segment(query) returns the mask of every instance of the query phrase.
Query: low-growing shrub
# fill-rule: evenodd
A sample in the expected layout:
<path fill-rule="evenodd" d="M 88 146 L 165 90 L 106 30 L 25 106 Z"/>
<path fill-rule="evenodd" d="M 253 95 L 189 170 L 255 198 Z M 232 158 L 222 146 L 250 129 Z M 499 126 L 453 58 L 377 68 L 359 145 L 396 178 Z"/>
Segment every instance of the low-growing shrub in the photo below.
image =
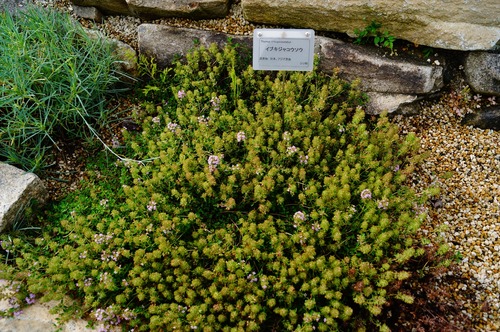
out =
<path fill-rule="evenodd" d="M 88 36 L 81 25 L 73 20 L 69 14 L 60 13 L 54 10 L 29 5 L 17 14 L 0 13 L 0 160 L 21 166 L 28 170 L 36 171 L 49 164 L 48 150 L 57 145 L 58 140 L 79 138 L 91 136 L 87 124 L 99 125 L 105 122 L 108 111 L 104 106 L 105 98 L 118 80 L 115 72 L 116 62 L 109 44 L 98 38 Z"/>
<path fill-rule="evenodd" d="M 67 305 L 65 310 L 72 315 L 91 312 L 94 318 L 109 327 L 118 324 L 139 330 L 156 331 L 190 330 L 217 331 L 329 331 L 373 328 L 388 329 L 377 318 L 388 301 L 399 300 L 410 303 L 413 297 L 399 291 L 399 285 L 412 274 L 404 268 L 405 263 L 424 252 L 414 235 L 427 214 L 420 208 L 431 192 L 418 196 L 403 183 L 421 157 L 416 152 L 420 143 L 414 134 L 400 138 L 397 128 L 383 115 L 376 119 L 367 119 L 359 103 L 363 99 L 359 90 L 336 77 L 314 72 L 274 73 L 258 72 L 238 62 L 237 46 L 228 45 L 221 52 L 215 46 L 193 50 L 185 64 L 179 62 L 171 72 L 172 86 L 159 86 L 170 91 L 170 99 L 162 104 L 147 104 L 141 113 L 142 132 L 137 136 L 127 134 L 135 159 L 153 162 L 121 162 L 113 166 L 121 181 L 110 182 L 101 173 L 87 188 L 88 193 L 76 194 L 56 207 L 43 234 L 32 242 L 18 238 L 6 244 L 17 257 L 14 266 L 2 268 L 12 277 L 15 271 L 22 271 L 23 298 L 31 294 L 42 294 L 44 299 L 61 299 L 67 294 L 82 302 L 76 306 Z"/>

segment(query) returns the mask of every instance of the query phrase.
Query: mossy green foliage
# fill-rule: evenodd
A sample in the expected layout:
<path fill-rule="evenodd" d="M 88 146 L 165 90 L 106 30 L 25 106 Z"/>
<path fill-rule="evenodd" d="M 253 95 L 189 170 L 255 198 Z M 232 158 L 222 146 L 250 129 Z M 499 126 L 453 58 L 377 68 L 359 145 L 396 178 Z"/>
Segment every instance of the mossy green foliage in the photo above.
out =
<path fill-rule="evenodd" d="M 382 26 L 381 24 L 375 21 L 373 21 L 362 30 L 356 29 L 355 28 L 354 32 L 357 37 L 354 43 L 364 45 L 368 43 L 373 37 L 373 42 L 375 46 L 382 47 L 382 46 L 388 48 L 393 52 L 394 43 L 396 40 L 395 36 L 390 35 L 388 31 L 386 30 L 382 32 L 379 30 Z"/>
<path fill-rule="evenodd" d="M 0 159 L 32 171 L 38 171 L 51 162 L 47 151 L 56 146 L 59 140 L 80 138 L 91 135 L 87 124 L 98 125 L 105 123 L 108 112 L 104 106 L 105 101 L 118 79 L 115 72 L 116 60 L 109 45 L 102 39 L 90 37 L 79 23 L 74 21 L 69 14 L 65 14 L 49 9 L 28 5 L 16 14 L 0 13 Z"/>
<path fill-rule="evenodd" d="M 254 70 L 238 61 L 237 47 L 229 45 L 221 52 L 215 46 L 193 50 L 185 64 L 179 62 L 169 73 L 169 84 L 157 87 L 170 97 L 166 101 L 146 104 L 141 115 L 142 133 L 127 135 L 136 160 L 154 159 L 149 163 L 127 161 L 113 166 L 117 177 L 96 177 L 85 193 L 76 194 L 59 205 L 44 233 L 31 244 L 16 238 L 11 248 L 18 256 L 15 269 L 30 272 L 23 275 L 26 293 L 45 294 L 45 299 L 59 298 L 67 294 L 82 301 L 81 307 L 69 307 L 70 314 L 92 312 L 96 319 L 109 325 L 119 322 L 137 330 L 164 331 L 199 329 L 205 331 L 249 331 L 254 330 L 333 331 L 376 326 L 386 328 L 376 319 L 391 298 L 412 302 L 411 296 L 399 293 L 397 285 L 411 275 L 402 266 L 423 251 L 412 238 L 426 215 L 418 207 L 427 197 L 418 197 L 403 183 L 420 158 L 416 153 L 419 143 L 415 136 L 400 137 L 397 129 L 384 115 L 373 121 L 367 120 L 360 104 L 360 91 L 335 77 L 316 72 L 271 74 Z"/>

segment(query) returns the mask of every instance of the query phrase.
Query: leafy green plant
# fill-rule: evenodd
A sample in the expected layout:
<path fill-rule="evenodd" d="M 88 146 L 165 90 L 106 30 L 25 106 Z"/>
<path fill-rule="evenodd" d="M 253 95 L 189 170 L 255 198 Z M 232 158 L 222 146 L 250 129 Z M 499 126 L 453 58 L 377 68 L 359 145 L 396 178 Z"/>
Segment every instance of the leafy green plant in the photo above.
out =
<path fill-rule="evenodd" d="M 74 194 L 55 207 L 42 234 L 34 239 L 13 238 L 9 248 L 16 257 L 15 264 L 0 267 L 5 279 L 21 278 L 22 292 L 39 295 L 41 300 L 62 300 L 66 294 L 80 301 L 80 306 L 68 305 L 63 312 L 74 317 L 89 312 L 94 320 L 110 327 L 117 324 L 143 331 L 202 329 L 206 331 L 250 331 L 254 330 L 331 331 L 359 329 L 388 328 L 378 318 L 388 301 L 412 302 L 413 298 L 400 290 L 401 283 L 412 275 L 405 265 L 425 252 L 414 236 L 426 216 L 423 205 L 435 192 L 434 188 L 418 195 L 405 185 L 406 178 L 422 158 L 417 153 L 419 142 L 413 133 L 401 138 L 385 114 L 373 121 L 367 120 L 359 102 L 362 92 L 337 77 L 314 72 L 255 72 L 249 64 L 239 62 L 238 48 L 228 44 L 222 51 L 213 45 L 208 49 L 201 47 L 189 54 L 186 63 L 176 63 L 166 86 L 157 86 L 170 92 L 167 103 L 151 100 L 137 115 L 143 129 L 139 135 L 124 133 L 133 152 L 130 158 L 152 161 L 148 163 L 127 161 L 94 170 L 82 192 Z"/>
<path fill-rule="evenodd" d="M 30 5 L 14 16 L 6 12 L 0 14 L 0 129 L 0 158 L 11 163 L 19 165 L 28 170 L 38 170 L 48 163 L 48 153 L 52 147 L 56 147 L 59 139 L 80 138 L 90 134 L 86 123 L 98 126 L 105 123 L 108 113 L 105 107 L 105 96 L 112 92 L 114 85 L 118 80 L 115 69 L 117 64 L 109 44 L 98 38 L 88 36 L 84 29 L 67 14 Z"/>
<path fill-rule="evenodd" d="M 388 31 L 379 31 L 382 25 L 375 21 L 373 21 L 362 30 L 356 29 L 355 28 L 354 32 L 357 37 L 354 43 L 364 45 L 369 43 L 372 39 L 374 44 L 378 47 L 383 47 L 388 48 L 393 52 L 394 43 L 396 39 L 394 36 L 390 35 Z"/>
<path fill-rule="evenodd" d="M 424 47 L 422 51 L 422 53 L 425 59 L 427 59 L 431 58 L 431 57 L 434 53 L 435 52 L 433 48 L 431 47 Z"/>

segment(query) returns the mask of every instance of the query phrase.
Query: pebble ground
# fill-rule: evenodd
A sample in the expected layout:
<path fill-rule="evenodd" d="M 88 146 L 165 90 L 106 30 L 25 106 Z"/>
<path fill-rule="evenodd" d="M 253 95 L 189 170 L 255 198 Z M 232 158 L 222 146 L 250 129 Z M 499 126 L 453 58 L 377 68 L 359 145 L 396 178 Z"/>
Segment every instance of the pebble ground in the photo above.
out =
<path fill-rule="evenodd" d="M 479 331 L 500 331 L 500 132 L 469 127 L 461 124 L 461 115 L 471 111 L 479 111 L 481 107 L 495 103 L 495 99 L 484 100 L 480 95 L 472 96 L 466 87 L 461 87 L 432 104 L 427 104 L 417 116 L 397 116 L 393 119 L 400 127 L 402 133 L 415 132 L 421 140 L 421 152 L 429 154 L 426 160 L 417 171 L 412 185 L 418 192 L 430 185 L 438 185 L 441 189 L 440 197 L 429 208 L 429 217 L 422 230 L 422 234 L 439 241 L 440 238 L 447 243 L 455 254 L 461 276 L 469 280 L 450 284 L 454 298 L 463 303 L 463 311 L 473 319 L 475 328 Z"/>
<path fill-rule="evenodd" d="M 471 95 L 466 86 L 460 85 L 437 101 L 425 104 L 416 116 L 397 116 L 392 120 L 399 125 L 402 133 L 415 132 L 421 140 L 421 151 L 428 154 L 426 161 L 417 170 L 411 185 L 418 191 L 430 185 L 438 185 L 441 189 L 440 197 L 429 206 L 429 217 L 422 230 L 422 235 L 447 243 L 455 254 L 461 279 L 446 278 L 446 282 L 456 280 L 445 286 L 452 289 L 452 296 L 463 305 L 463 312 L 472 318 L 476 331 L 500 331 L 500 132 L 469 127 L 460 124 L 461 117 L 466 113 L 499 102 L 491 98 Z M 236 0 L 229 14 L 225 19 L 193 21 L 175 18 L 158 20 L 151 23 L 216 31 L 242 35 L 250 35 L 254 29 L 262 26 L 253 25 L 243 18 L 240 1 Z M 111 16 L 97 26 L 108 34 L 130 44 L 133 48 L 137 47 L 137 28 L 143 21 L 137 18 L 118 16 Z M 66 7 L 71 12 L 71 6 L 64 0 L 53 0 L 44 2 Z M 455 322 L 458 327 L 461 322 Z"/>

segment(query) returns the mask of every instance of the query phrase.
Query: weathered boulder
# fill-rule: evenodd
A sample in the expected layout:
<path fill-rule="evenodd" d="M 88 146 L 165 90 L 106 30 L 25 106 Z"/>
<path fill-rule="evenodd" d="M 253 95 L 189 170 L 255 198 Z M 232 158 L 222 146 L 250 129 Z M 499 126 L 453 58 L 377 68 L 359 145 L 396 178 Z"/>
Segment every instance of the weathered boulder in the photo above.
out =
<path fill-rule="evenodd" d="M 154 57 L 160 67 L 166 67 L 177 57 L 183 57 L 191 50 L 195 47 L 195 43 L 208 47 L 210 44 L 215 43 L 220 46 L 224 45 L 231 38 L 235 42 L 247 45 L 249 48 L 253 44 L 250 37 L 231 35 L 210 31 L 182 28 L 178 28 L 154 24 L 141 24 L 138 28 L 138 44 L 140 53 L 149 56 Z"/>
<path fill-rule="evenodd" d="M 88 6 L 95 7 L 106 13 L 122 14 L 126 15 L 130 15 L 132 14 L 129 8 L 126 0 L 71 0 L 75 5 L 82 6 Z"/>
<path fill-rule="evenodd" d="M 348 80 L 352 80 L 357 78 L 361 79 L 361 90 L 377 92 L 397 94 L 424 94 L 439 90 L 443 85 L 443 68 L 439 66 L 430 65 L 424 62 L 419 62 L 412 60 L 384 57 L 369 48 L 357 45 L 350 44 L 339 40 L 322 37 L 316 37 L 316 42 L 320 48 L 320 68 L 325 71 L 330 71 L 334 68 L 339 68 L 341 77 Z"/>
<path fill-rule="evenodd" d="M 103 18 L 103 16 L 100 10 L 95 7 L 87 7 L 74 5 L 73 8 L 73 12 L 76 16 L 87 19 L 92 20 L 96 22 L 101 22 Z"/>
<path fill-rule="evenodd" d="M 481 50 L 492 49 L 500 39 L 500 8 L 498 0 L 471 1 L 455 0 L 442 1 L 438 0 L 373 0 L 369 1 L 355 0 L 345 1 L 305 0 L 242 0 L 243 13 L 246 19 L 252 22 L 283 26 L 304 27 L 324 31 L 333 31 L 347 33 L 353 35 L 356 28 L 362 30 L 373 21 L 380 23 L 382 31 L 387 30 L 390 35 L 419 44 L 439 48 L 459 50 Z"/>
<path fill-rule="evenodd" d="M 26 6 L 26 0 L 0 0 L 0 13 L 1 13 L 6 11 L 12 13 L 18 10 L 24 6 L 25 4 Z"/>
<path fill-rule="evenodd" d="M 18 215 L 27 206 L 34 200 L 41 204 L 45 203 L 47 199 L 47 191 L 42 181 L 35 174 L 26 172 L 8 164 L 0 163 L 0 232 L 13 223 Z"/>
<path fill-rule="evenodd" d="M 111 46 L 112 52 L 118 61 L 118 69 L 122 72 L 127 74 L 133 77 L 137 77 L 137 52 L 129 45 L 116 39 L 108 37 L 96 30 L 89 29 L 85 29 L 89 36 L 93 38 L 98 38 L 102 39 Z M 123 80 L 129 82 L 130 78 L 126 77 L 122 77 Z"/>
<path fill-rule="evenodd" d="M 482 52 L 471 52 L 467 57 L 465 63 L 465 69 L 464 67 L 467 82 L 476 93 L 500 96 L 500 54 L 496 53 Z"/>
<path fill-rule="evenodd" d="M 413 105 L 411 104 L 419 98 L 415 95 L 400 94 L 388 93 L 370 92 L 366 92 L 369 99 L 368 103 L 366 106 L 366 112 L 370 114 L 378 114 L 383 111 L 387 111 L 389 113 L 394 113 L 399 111 L 406 106 Z"/>
<path fill-rule="evenodd" d="M 188 17 L 192 19 L 200 19 L 224 17 L 228 13 L 229 7 L 229 0 L 198 0 L 194 1 L 190 0 L 175 0 L 171 1 L 159 0 L 127 0 L 130 10 L 138 16 L 161 17 Z"/>
<path fill-rule="evenodd" d="M 189 0 L 172 0 L 168 1 L 160 0 L 71 0 L 75 5 L 84 6 L 93 6 L 107 13 L 113 13 L 138 16 L 141 17 L 187 17 L 193 19 L 202 19 L 223 17 L 228 13 L 229 7 L 229 0 L 199 0 L 195 1 Z"/>
<path fill-rule="evenodd" d="M 487 129 L 500 130 L 500 105 L 496 105 L 485 108 L 480 111 L 466 115 L 462 121 L 462 124 L 472 126 L 483 129 Z"/>

